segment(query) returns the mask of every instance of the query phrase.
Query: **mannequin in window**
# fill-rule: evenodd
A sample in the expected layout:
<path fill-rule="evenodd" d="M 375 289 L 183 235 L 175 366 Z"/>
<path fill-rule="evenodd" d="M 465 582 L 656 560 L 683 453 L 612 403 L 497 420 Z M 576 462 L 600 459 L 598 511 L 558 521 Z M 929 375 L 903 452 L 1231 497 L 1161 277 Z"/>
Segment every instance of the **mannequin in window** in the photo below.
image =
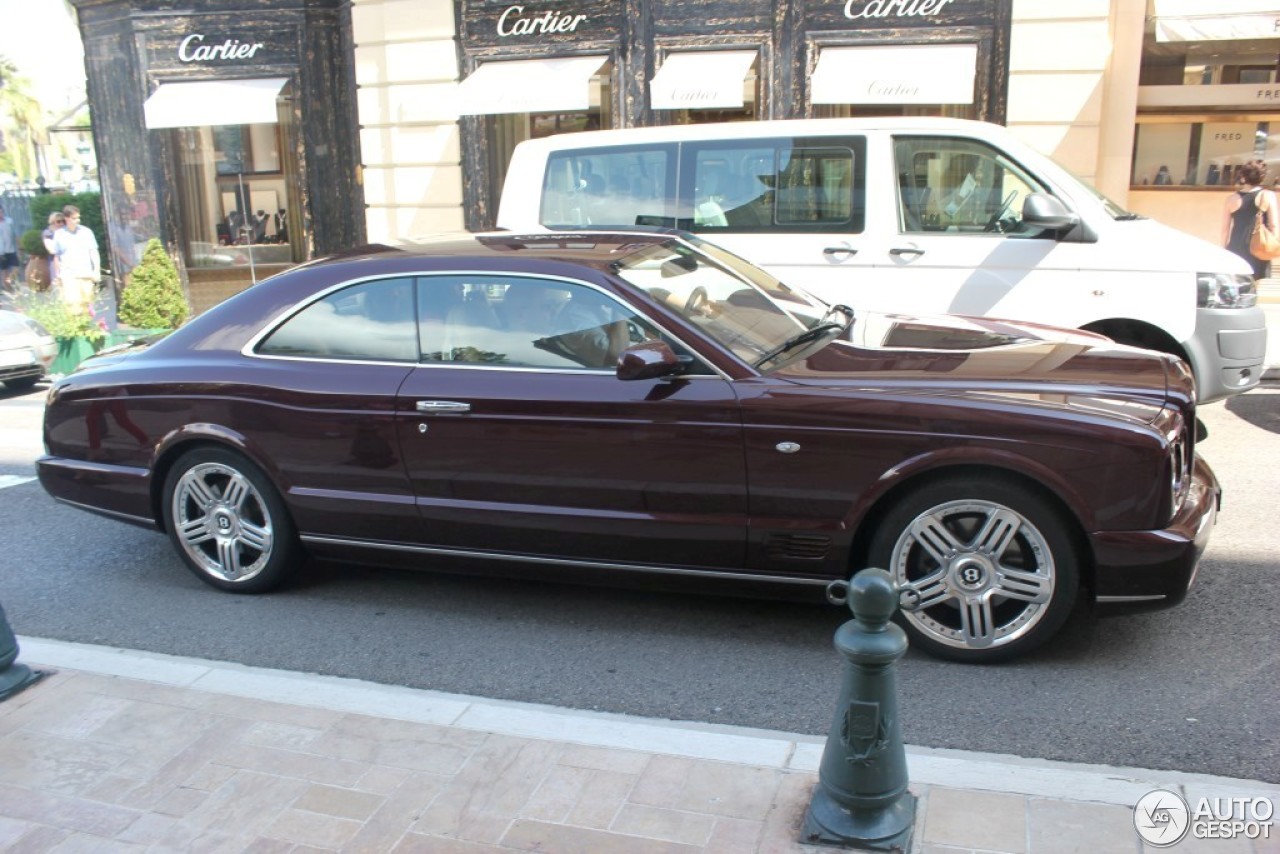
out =
<path fill-rule="evenodd" d="M 237 244 L 246 242 L 246 226 L 243 214 L 238 210 L 233 210 L 228 214 L 227 221 L 231 242 Z"/>
<path fill-rule="evenodd" d="M 273 215 L 274 219 L 277 238 L 280 243 L 289 243 L 288 232 L 288 226 L 286 214 L 286 209 L 280 209 Z"/>
<path fill-rule="evenodd" d="M 1161 165 L 1158 170 L 1153 183 L 1156 185 L 1170 185 L 1173 183 L 1169 168 L 1165 165 Z"/>

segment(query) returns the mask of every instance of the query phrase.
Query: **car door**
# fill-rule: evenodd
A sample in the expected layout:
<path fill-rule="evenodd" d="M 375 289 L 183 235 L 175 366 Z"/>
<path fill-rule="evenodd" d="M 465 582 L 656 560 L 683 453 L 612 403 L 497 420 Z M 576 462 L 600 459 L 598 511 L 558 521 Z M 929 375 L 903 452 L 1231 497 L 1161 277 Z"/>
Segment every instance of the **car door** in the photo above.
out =
<path fill-rule="evenodd" d="M 852 305 L 870 310 L 932 314 L 949 313 L 1066 322 L 1052 313 L 1066 294 L 1094 286 L 1080 280 L 1078 243 L 1060 241 L 1056 234 L 1022 223 L 1022 205 L 1029 194 L 1050 192 L 1048 185 L 996 147 L 977 139 L 945 135 L 899 134 L 892 137 L 891 147 L 893 186 L 884 188 L 883 227 L 868 236 L 859 255 L 868 268 Z"/>
<path fill-rule="evenodd" d="M 766 269 L 785 282 L 799 286 L 832 301 L 848 302 L 858 285 L 868 221 L 867 192 L 867 138 L 861 134 L 832 136 L 687 142 L 680 145 L 681 197 L 678 225 L 706 237 Z"/>
<path fill-rule="evenodd" d="M 401 387 L 397 411 L 399 437 L 422 522 L 419 542 L 442 549 L 614 563 L 725 568 L 742 567 L 746 524 L 746 489 L 738 402 L 730 382 L 712 371 L 672 380 L 620 381 L 611 365 L 626 342 L 660 336 L 660 332 L 611 296 L 586 282 L 491 273 L 420 276 L 419 305 L 440 307 L 421 321 L 422 361 Z"/>
<path fill-rule="evenodd" d="M 395 430 L 397 391 L 418 360 L 412 277 L 391 277 L 351 283 L 325 293 L 271 329 L 252 349 L 250 381 L 238 393 L 205 405 L 212 411 L 201 413 L 208 422 L 240 425 L 256 444 L 254 451 L 274 466 L 300 532 L 355 539 L 400 540 L 413 537 L 418 522 Z"/>

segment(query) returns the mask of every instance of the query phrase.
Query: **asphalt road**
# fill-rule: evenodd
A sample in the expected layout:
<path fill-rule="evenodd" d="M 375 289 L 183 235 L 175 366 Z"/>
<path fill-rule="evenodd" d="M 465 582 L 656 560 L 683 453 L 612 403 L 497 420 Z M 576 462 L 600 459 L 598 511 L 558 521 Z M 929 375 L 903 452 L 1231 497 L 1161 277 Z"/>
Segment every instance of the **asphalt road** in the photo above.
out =
<path fill-rule="evenodd" d="M 42 390 L 29 395 L 0 394 L 0 600 L 18 634 L 200 657 L 484 696 L 656 717 L 726 723 L 821 735 L 828 729 L 838 688 L 840 662 L 831 646 L 832 633 L 848 613 L 832 607 L 692 595 L 311 564 L 306 582 L 279 593 L 255 597 L 222 594 L 207 587 L 186 571 L 163 536 L 56 505 L 34 481 L 6 487 L 6 475 L 30 477 L 38 453 Z M 939 662 L 913 650 L 904 661 L 900 678 L 905 735 L 909 743 L 1075 761 L 1201 772 L 1280 782 L 1280 527 L 1274 523 L 1280 508 L 1280 385 L 1201 409 L 1211 437 L 1201 447 L 1226 487 L 1224 510 L 1189 600 L 1175 610 L 1102 620 L 1080 611 L 1049 649 L 1015 663 L 982 667 Z"/>

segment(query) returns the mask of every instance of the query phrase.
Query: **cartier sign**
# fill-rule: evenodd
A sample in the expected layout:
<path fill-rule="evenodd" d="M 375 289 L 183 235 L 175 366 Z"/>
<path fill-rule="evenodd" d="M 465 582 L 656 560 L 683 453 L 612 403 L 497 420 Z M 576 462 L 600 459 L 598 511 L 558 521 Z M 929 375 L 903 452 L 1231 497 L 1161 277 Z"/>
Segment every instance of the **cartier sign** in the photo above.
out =
<path fill-rule="evenodd" d="M 178 48 L 178 58 L 184 63 L 220 60 L 237 60 L 253 58 L 258 50 L 263 48 L 264 44 L 260 42 L 242 42 L 238 39 L 228 38 L 220 42 L 212 41 L 206 42 L 206 36 L 202 34 L 192 34 L 183 38 Z"/>
<path fill-rule="evenodd" d="M 844 7 L 844 16 L 850 19 L 900 17 L 930 17 L 939 13 L 954 0 L 846 0 Z"/>
<path fill-rule="evenodd" d="M 497 34 L 501 37 L 575 32 L 580 24 L 588 18 L 585 14 L 569 14 L 553 11 L 526 14 L 525 7 L 521 5 L 512 5 L 502 12 L 497 21 Z"/>

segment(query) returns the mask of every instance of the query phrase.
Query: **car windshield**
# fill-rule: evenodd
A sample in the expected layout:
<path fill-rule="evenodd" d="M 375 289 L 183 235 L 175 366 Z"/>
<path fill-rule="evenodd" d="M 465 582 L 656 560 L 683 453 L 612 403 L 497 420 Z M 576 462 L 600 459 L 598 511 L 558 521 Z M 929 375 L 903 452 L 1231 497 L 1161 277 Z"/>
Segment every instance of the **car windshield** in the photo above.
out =
<path fill-rule="evenodd" d="M 638 250 L 613 266 L 619 276 L 677 312 L 744 361 L 762 367 L 761 361 L 799 335 L 822 324 L 829 310 L 827 306 L 811 296 L 787 286 L 752 265 L 712 245 L 699 241 L 697 246 L 674 240 Z M 768 360 L 770 368 L 784 362 L 775 357 Z M 797 355 L 806 348 L 793 351 Z"/>

